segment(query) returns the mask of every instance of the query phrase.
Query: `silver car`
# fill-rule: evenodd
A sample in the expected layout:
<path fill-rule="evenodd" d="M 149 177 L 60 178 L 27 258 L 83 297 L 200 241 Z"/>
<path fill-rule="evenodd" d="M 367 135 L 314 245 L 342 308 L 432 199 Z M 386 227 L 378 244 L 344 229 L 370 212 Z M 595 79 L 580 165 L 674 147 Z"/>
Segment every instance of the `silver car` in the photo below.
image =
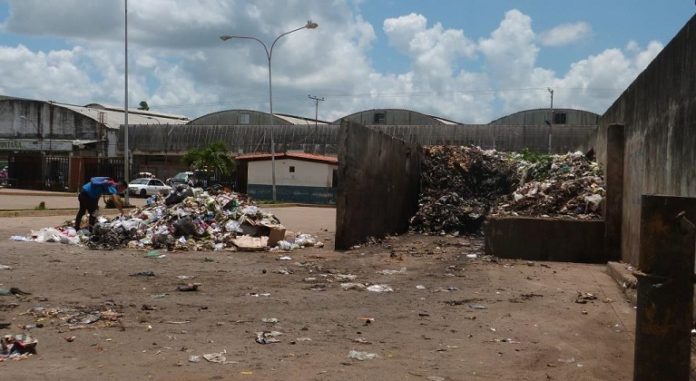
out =
<path fill-rule="evenodd" d="M 128 186 L 128 190 L 129 194 L 134 195 L 145 197 L 156 194 L 166 194 L 170 192 L 172 188 L 159 179 L 153 178 L 138 178 L 131 181 Z"/>

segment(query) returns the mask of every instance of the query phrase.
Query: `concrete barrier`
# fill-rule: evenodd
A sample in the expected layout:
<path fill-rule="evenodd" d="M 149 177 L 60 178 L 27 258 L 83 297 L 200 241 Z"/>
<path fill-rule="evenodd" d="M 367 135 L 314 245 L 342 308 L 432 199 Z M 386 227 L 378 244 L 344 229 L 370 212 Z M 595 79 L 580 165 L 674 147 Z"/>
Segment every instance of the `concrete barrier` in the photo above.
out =
<path fill-rule="evenodd" d="M 578 262 L 585 263 L 604 263 L 608 260 L 605 254 L 604 233 L 605 225 L 603 220 L 575 220 L 555 218 L 506 217 L 490 217 L 484 225 L 485 243 L 485 253 L 496 257 L 546 261 Z"/>

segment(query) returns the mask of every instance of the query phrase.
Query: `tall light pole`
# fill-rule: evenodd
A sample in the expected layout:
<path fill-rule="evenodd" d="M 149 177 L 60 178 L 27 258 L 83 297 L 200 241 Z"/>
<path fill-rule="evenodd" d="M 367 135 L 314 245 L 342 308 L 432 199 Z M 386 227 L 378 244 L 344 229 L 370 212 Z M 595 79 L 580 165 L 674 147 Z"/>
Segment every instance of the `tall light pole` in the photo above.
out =
<path fill-rule="evenodd" d="M 261 44 L 265 50 L 268 64 L 269 101 L 269 122 L 270 130 L 271 150 L 272 172 L 272 198 L 274 202 L 277 201 L 275 167 L 275 147 L 273 133 L 273 114 L 272 91 L 272 55 L 274 46 L 280 38 L 303 29 L 314 29 L 318 27 L 318 24 L 309 20 L 306 24 L 301 27 L 297 28 L 281 34 L 272 42 L 270 50 L 265 43 L 256 37 L 248 36 L 226 35 L 219 36 L 221 40 L 226 41 L 232 39 L 247 39 L 254 40 Z"/>
<path fill-rule="evenodd" d="M 314 100 L 315 102 L 315 127 L 318 127 L 318 110 L 319 102 L 325 100 L 323 97 L 321 98 L 315 96 L 309 95 L 308 94 L 308 98 Z"/>
<path fill-rule="evenodd" d="M 125 47 L 124 53 L 125 71 L 124 104 L 124 176 L 123 180 L 128 183 L 129 179 L 129 150 L 128 127 L 128 25 L 127 8 L 128 0 L 124 0 L 124 25 L 125 35 L 124 33 Z M 125 203 L 127 207 L 129 204 L 129 192 L 125 190 Z"/>

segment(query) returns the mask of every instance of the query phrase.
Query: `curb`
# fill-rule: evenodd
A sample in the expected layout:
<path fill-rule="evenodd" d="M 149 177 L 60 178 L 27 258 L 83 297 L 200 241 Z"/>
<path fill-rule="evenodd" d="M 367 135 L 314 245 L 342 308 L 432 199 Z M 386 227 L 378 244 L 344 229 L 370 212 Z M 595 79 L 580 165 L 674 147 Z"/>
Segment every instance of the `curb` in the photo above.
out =
<path fill-rule="evenodd" d="M 637 305 L 637 279 L 632 273 L 632 266 L 619 262 L 607 262 L 607 272 L 617 283 L 624 292 L 627 298 L 633 305 Z"/>

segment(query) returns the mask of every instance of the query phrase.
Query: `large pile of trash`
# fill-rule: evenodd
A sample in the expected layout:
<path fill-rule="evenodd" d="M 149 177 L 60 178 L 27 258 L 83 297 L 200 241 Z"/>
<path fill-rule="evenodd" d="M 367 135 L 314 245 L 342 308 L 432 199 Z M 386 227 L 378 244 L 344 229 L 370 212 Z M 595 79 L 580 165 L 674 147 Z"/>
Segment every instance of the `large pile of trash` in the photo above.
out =
<path fill-rule="evenodd" d="M 419 202 L 419 210 L 411 220 L 411 230 L 424 233 L 467 233 L 478 232 L 487 215 L 508 216 L 562 217 L 568 218 L 591 219 L 600 218 L 602 202 L 605 196 L 604 182 L 598 165 L 579 152 L 562 155 L 537 155 L 528 153 L 504 153 L 493 150 L 486 150 L 473 146 L 432 146 L 427 148 L 422 173 L 422 190 Z"/>
<path fill-rule="evenodd" d="M 422 187 L 418 213 L 410 220 L 412 229 L 418 232 L 473 232 L 479 229 L 490 209 L 500 197 L 509 193 L 516 189 L 518 181 L 517 168 L 509 154 L 492 151 L 486 151 L 474 146 L 433 146 L 427 148 L 422 173 Z"/>
<path fill-rule="evenodd" d="M 536 216 L 551 217 L 565 217 L 583 219 L 596 219 L 601 217 L 601 204 L 605 197 L 604 181 L 597 163 L 589 160 L 580 152 L 549 156 L 550 160 L 545 160 L 535 163 L 521 162 L 520 166 L 524 169 L 532 170 L 537 176 L 524 178 L 522 184 L 511 194 L 503 198 L 491 212 L 492 215 Z"/>
<path fill-rule="evenodd" d="M 244 194 L 234 192 L 211 190 L 207 192 L 200 188 L 192 188 L 180 186 L 165 197 L 157 195 L 147 199 L 145 207 L 137 209 L 126 215 L 108 219 L 101 216 L 91 231 L 85 230 L 76 231 L 70 221 L 62 226 L 34 231 L 27 237 L 16 236 L 11 239 L 84 245 L 94 249 L 112 249 L 124 247 L 146 249 L 189 250 L 193 251 L 204 250 L 240 250 L 253 251 L 276 247 L 280 250 L 290 250 L 311 246 L 324 246 L 316 238 L 306 234 L 295 234 L 288 232 L 276 217 L 260 208 Z"/>

